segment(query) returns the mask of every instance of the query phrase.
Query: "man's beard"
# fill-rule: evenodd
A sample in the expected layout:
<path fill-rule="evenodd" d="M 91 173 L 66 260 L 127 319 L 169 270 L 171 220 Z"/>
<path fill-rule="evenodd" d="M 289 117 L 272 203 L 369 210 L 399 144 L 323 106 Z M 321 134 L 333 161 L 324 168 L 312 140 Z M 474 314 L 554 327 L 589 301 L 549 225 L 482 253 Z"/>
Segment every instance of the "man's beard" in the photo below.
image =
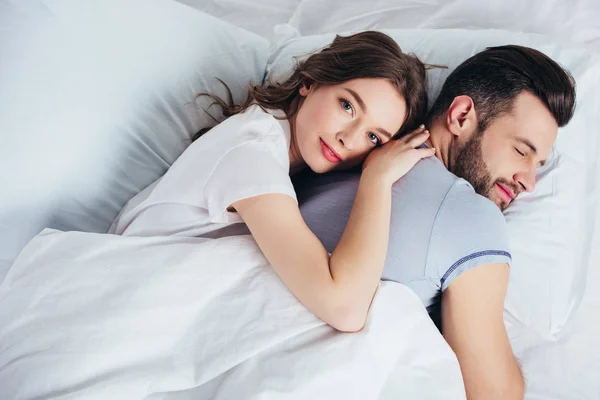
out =
<path fill-rule="evenodd" d="M 477 131 L 464 145 L 459 151 L 454 162 L 451 172 L 469 182 L 477 193 L 493 201 L 498 197 L 493 195 L 496 183 L 500 183 L 512 189 L 516 195 L 521 191 L 514 183 L 502 178 L 494 180 L 483 158 L 482 149 L 482 137 L 484 136 Z M 495 203 L 503 210 L 507 208 L 510 203 L 508 203 L 502 199 L 498 199 L 500 204 Z"/>

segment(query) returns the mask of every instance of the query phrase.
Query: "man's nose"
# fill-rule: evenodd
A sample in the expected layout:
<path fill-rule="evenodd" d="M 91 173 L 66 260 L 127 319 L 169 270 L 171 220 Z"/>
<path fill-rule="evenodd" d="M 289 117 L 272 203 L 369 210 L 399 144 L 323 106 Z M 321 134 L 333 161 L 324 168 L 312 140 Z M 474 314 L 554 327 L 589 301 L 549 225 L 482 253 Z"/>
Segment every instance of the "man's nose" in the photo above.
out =
<path fill-rule="evenodd" d="M 536 182 L 536 170 L 534 167 L 530 167 L 520 172 L 515 175 L 515 180 L 519 185 L 523 191 L 529 192 L 533 192 L 535 188 Z"/>

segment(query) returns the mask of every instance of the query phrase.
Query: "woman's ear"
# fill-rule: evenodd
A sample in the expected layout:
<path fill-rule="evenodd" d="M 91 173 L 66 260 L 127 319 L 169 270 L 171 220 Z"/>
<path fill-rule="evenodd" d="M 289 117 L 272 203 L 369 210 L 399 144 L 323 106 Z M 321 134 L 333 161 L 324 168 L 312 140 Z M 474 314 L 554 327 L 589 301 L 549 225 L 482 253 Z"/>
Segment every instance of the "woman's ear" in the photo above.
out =
<path fill-rule="evenodd" d="M 306 81 L 302 83 L 302 85 L 299 90 L 299 94 L 304 97 L 306 97 L 309 93 L 311 90 L 313 86 L 310 82 L 306 82 Z"/>
<path fill-rule="evenodd" d="M 473 101 L 470 96 L 463 95 L 455 97 L 448 110 L 446 120 L 447 128 L 454 136 L 467 138 L 477 131 L 478 127 L 478 120 L 477 115 Z"/>

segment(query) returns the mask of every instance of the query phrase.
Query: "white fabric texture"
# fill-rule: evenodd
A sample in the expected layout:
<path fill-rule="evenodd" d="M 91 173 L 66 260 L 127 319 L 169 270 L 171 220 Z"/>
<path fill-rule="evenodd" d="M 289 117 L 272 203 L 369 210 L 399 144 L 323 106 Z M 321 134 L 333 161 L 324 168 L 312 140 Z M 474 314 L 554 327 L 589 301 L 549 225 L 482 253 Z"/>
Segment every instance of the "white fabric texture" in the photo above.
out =
<path fill-rule="evenodd" d="M 187 5 L 195 9 L 216 17 L 254 33 L 258 34 L 270 40 L 274 36 L 273 27 L 279 24 L 287 23 L 293 15 L 297 8 L 302 2 L 302 0 L 262 0 L 258 1 L 238 0 L 176 0 L 179 2 Z"/>
<path fill-rule="evenodd" d="M 127 200 L 158 178 L 190 143 L 190 139 L 200 128 L 215 125 L 214 121 L 203 110 L 209 103 L 208 99 L 193 100 L 198 92 L 209 92 L 226 97 L 225 88 L 214 78 L 220 78 L 230 86 L 236 103 L 244 99 L 250 82 L 262 83 L 269 47 L 267 40 L 173 1 L 165 0 L 44 0 L 13 1 L 0 0 L 0 135 L 2 142 L 0 149 L 0 188 L 0 280 L 22 247 L 44 227 L 105 232 Z"/>
<path fill-rule="evenodd" d="M 589 269 L 587 283 L 583 299 L 571 322 L 557 340 L 552 341 L 541 338 L 534 332 L 522 326 L 518 326 L 508 323 L 507 328 L 514 352 L 518 355 L 521 367 L 526 380 L 526 400 L 545 400 L 549 399 L 572 400 L 598 400 L 600 396 L 600 245 L 600 210 L 599 206 L 592 241 L 597 244 L 592 248 L 589 260 Z"/>
<path fill-rule="evenodd" d="M 334 331 L 302 306 L 279 279 L 250 235 L 213 239 L 166 237 L 149 238 L 46 230 L 31 241 L 18 258 L 0 288 L 0 398 L 34 399 L 52 397 L 98 399 L 357 399 L 390 398 L 386 382 L 389 377 L 405 399 L 465 399 L 464 388 L 456 357 L 433 324 L 417 296 L 401 284 L 383 282 L 377 293 L 365 328 L 357 334 L 345 334 Z"/>
<path fill-rule="evenodd" d="M 192 7 L 270 39 L 274 38 L 273 29 L 276 25 L 287 23 L 294 26 L 304 35 L 311 35 L 333 32 L 355 31 L 369 29 L 466 29 L 470 30 L 493 29 L 549 35 L 559 40 L 580 43 L 600 53 L 600 2 L 593 0 L 511 0 L 499 1 L 461 0 L 376 0 L 367 2 L 360 0 L 285 0 L 263 0 L 251 2 L 244 0 L 176 0 Z"/>
<path fill-rule="evenodd" d="M 0 279 L 13 256 L 44 226 L 103 231 L 128 199 L 163 173 L 187 146 L 192 133 L 214 122 L 190 102 L 198 91 L 226 94 L 213 77 L 224 78 L 238 101 L 245 95 L 248 81 L 262 81 L 269 43 L 263 39 L 166 0 L 95 1 L 39 0 L 18 1 L 0 0 L 0 133 L 3 139 L 0 149 Z M 572 129 L 561 131 L 558 145 L 561 174 L 548 169 L 531 199 L 511 209 L 516 245 L 522 248 L 533 238 L 530 228 L 546 229 L 542 240 L 557 235 L 549 247 L 536 247 L 514 264 L 533 263 L 512 271 L 509 299 L 509 334 L 527 380 L 526 400 L 598 400 L 600 360 L 600 255 L 599 251 L 600 211 L 591 212 L 598 201 L 598 84 L 599 73 L 592 53 L 575 62 L 581 51 L 545 41 L 547 51 L 575 64 L 579 105 Z M 186 303 L 177 303 L 178 287 L 170 287 L 170 302 L 152 303 L 150 293 L 168 273 L 152 274 L 151 261 L 172 256 L 155 250 L 129 274 L 115 267 L 102 275 L 98 259 L 88 278 L 86 267 L 64 270 L 40 257 L 28 280 L 20 280 L 17 298 L 0 298 L 2 347 L 7 331 L 32 338 L 0 356 L 26 355 L 19 363 L 34 360 L 36 379 L 31 392 L 68 396 L 68 389 L 77 380 L 88 393 L 115 393 L 114 398 L 124 397 L 127 378 L 119 382 L 119 359 L 137 360 L 149 368 L 125 368 L 129 377 L 148 377 L 152 355 L 146 358 L 144 351 L 163 352 L 155 364 L 158 376 L 172 382 L 195 379 L 190 375 L 177 374 L 161 361 L 167 357 L 180 372 L 186 367 L 169 357 L 168 343 L 157 335 L 144 341 L 134 326 L 123 338 L 84 311 L 68 314 L 76 306 L 66 294 L 72 287 L 88 310 L 116 305 L 128 307 L 114 319 L 123 324 L 134 313 L 149 311 L 133 320 L 143 329 L 152 329 L 163 321 L 185 323 Z M 422 31 L 415 31 L 410 43 L 428 60 L 444 60 L 453 67 L 493 36 L 495 44 L 506 43 L 510 36 L 502 32 L 467 32 L 464 28 L 492 28 L 549 34 L 560 40 L 577 41 L 598 50 L 600 17 L 597 0 L 479 2 L 475 0 L 377 2 L 300 0 L 296 1 L 180 0 L 268 38 L 274 25 L 291 20 L 304 34 L 377 28 L 458 28 L 439 32 L 448 36 L 449 47 Z M 382 398 L 449 399 L 441 383 L 456 385 L 447 348 L 426 358 L 423 352 L 440 339 L 425 334 L 421 341 L 407 347 L 382 393 Z M 308 334 L 302 343 L 274 349 L 257 364 L 247 363 L 224 381 L 253 373 L 249 392 L 279 398 L 276 385 L 291 399 L 294 386 L 319 381 L 319 376 L 294 378 L 307 356 L 317 367 L 329 359 L 331 341 L 318 348 Z M 72 335 L 98 324 L 108 333 L 105 350 L 115 341 L 122 344 L 116 357 L 108 350 L 89 361 L 61 341 L 62 325 L 56 321 L 66 321 Z M 53 361 L 72 356 L 59 381 L 52 381 L 42 363 L 44 352 L 38 357 L 26 348 L 33 343 L 47 350 L 55 343 L 66 352 L 53 354 Z M 10 378 L 10 386 L 0 385 L 0 398 L 9 391 L 26 390 L 22 381 L 28 374 L 6 375 L 0 370 L 2 382 Z M 538 201 L 560 213 L 545 220 L 526 211 L 535 208 Z M 556 318 L 547 314 L 549 302 L 554 304 L 574 293 Z M 170 279 L 185 282 L 198 266 L 191 262 Z M 447 71 L 432 71 L 433 96 Z M 577 278 L 589 267 L 586 296 L 576 309 L 586 280 Z M 93 255 L 73 250 L 69 262 Z M 111 371 L 97 380 L 87 379 L 100 370 Z M 119 286 L 108 295 L 111 273 Z M 548 265 L 536 262 L 549 248 Z M 32 320 L 19 319 L 18 312 L 27 309 Z M 429 331 L 416 323 L 414 337 Z M 153 288 L 147 292 L 143 283 L 154 276 Z M 339 367 L 336 356 L 323 367 Z M 527 35 L 513 34 L 514 40 L 531 40 Z M 102 288 L 95 285 L 98 276 L 108 282 Z M 64 287 L 65 292 L 55 299 L 48 296 Z M 143 348 L 146 343 L 165 345 L 154 349 Z M 81 375 L 68 377 L 82 365 Z M 179 346 L 184 358 L 190 347 Z M 194 395 L 184 389 L 181 399 Z M 527 229 L 520 233 L 519 218 Z M 564 195 L 571 190 L 572 204 Z M 141 239 L 145 248 L 152 239 Z M 332 341 L 329 329 L 323 336 Z M 254 287 L 264 287 L 259 279 Z M 228 320 L 236 322 L 237 313 Z"/>
<path fill-rule="evenodd" d="M 304 35 L 372 29 L 466 29 L 470 30 L 499 29 L 516 32 L 545 34 L 561 41 L 570 41 L 578 43 L 600 52 L 600 3 L 596 0 L 515 0 L 493 1 L 468 0 L 376 0 L 367 2 L 359 0 L 302 0 L 298 5 L 288 23 L 296 27 Z"/>
<path fill-rule="evenodd" d="M 109 232 L 119 234 L 138 236 L 201 236 L 224 228 L 235 223 L 244 223 L 238 214 L 226 209 L 236 201 L 268 193 L 281 193 L 297 199 L 289 175 L 290 126 L 282 111 L 266 112 L 257 105 L 252 105 L 242 113 L 230 117 L 206 133 L 185 150 L 163 177 L 130 200 L 113 223 Z"/>
<path fill-rule="evenodd" d="M 513 322 L 530 328 L 547 338 L 557 338 L 579 305 L 584 291 L 590 250 L 592 245 L 590 231 L 594 221 L 599 195 L 597 186 L 600 144 L 597 132 L 600 101 L 600 58 L 586 50 L 573 46 L 562 45 L 547 37 L 528 34 L 517 34 L 499 31 L 433 30 L 386 30 L 406 52 L 413 52 L 427 63 L 447 65 L 448 69 L 434 69 L 429 72 L 429 84 L 430 102 L 436 98 L 446 77 L 458 64 L 485 47 L 513 43 L 537 48 L 569 69 L 577 81 L 577 108 L 573 119 L 566 127 L 561 129 L 550 161 L 538 174 L 538 184 L 534 193 L 521 196 L 506 212 L 510 238 L 510 250 L 513 257 L 509 289 L 506 304 L 507 318 Z M 299 37 L 295 28 L 283 26 L 279 28 L 280 38 L 269 59 L 267 79 L 277 80 L 286 75 L 294 62 L 294 57 L 304 57 L 333 40 L 333 34 Z"/>

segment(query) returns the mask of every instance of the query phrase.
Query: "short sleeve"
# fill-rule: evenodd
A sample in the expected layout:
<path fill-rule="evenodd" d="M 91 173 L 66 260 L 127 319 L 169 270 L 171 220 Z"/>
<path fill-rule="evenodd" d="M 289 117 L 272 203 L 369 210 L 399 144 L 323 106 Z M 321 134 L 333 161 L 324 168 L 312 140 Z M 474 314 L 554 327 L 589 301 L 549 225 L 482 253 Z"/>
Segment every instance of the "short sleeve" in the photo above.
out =
<path fill-rule="evenodd" d="M 449 190 L 437 214 L 432 233 L 427 259 L 427 269 L 433 268 L 435 276 L 439 278 L 440 290 L 444 290 L 457 278 L 463 273 L 480 265 L 495 263 L 512 263 L 508 245 L 508 236 L 506 222 L 503 215 L 497 206 L 485 197 L 475 194 L 469 185 L 459 182 Z"/>
<path fill-rule="evenodd" d="M 216 223 L 241 222 L 237 214 L 228 212 L 227 208 L 236 201 L 268 193 L 278 193 L 288 195 L 296 200 L 296 195 L 289 176 L 289 158 L 283 141 L 277 142 L 264 140 L 246 142 L 235 147 L 221 157 L 207 181 L 204 191 L 205 200 L 208 210 L 210 221 Z"/>

